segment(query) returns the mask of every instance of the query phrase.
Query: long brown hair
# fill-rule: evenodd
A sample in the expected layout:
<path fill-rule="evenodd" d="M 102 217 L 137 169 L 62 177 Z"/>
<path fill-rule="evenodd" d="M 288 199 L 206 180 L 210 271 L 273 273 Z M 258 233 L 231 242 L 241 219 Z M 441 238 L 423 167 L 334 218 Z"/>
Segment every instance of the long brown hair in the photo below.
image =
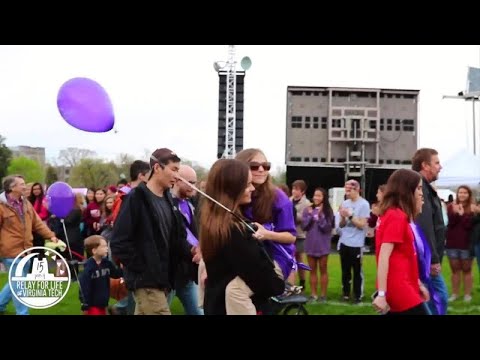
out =
<path fill-rule="evenodd" d="M 38 196 L 39 200 L 39 204 L 43 204 L 42 203 L 44 196 L 45 196 L 43 187 L 41 183 L 37 182 L 36 182 L 31 185 L 31 191 L 28 197 L 28 199 L 32 205 L 35 205 L 37 198 L 33 193 L 33 189 L 35 186 L 39 186 L 41 191 L 39 195 Z"/>
<path fill-rule="evenodd" d="M 252 208 L 253 220 L 259 223 L 266 223 L 272 220 L 272 211 L 275 199 L 276 199 L 276 187 L 273 185 L 271 175 L 269 173 L 265 182 L 262 185 L 254 184 L 255 190 L 252 196 L 253 210 Z M 266 158 L 265 154 L 259 149 L 249 148 L 241 151 L 236 155 L 236 159 L 244 162 L 247 164 L 258 154 L 262 155 Z"/>
<path fill-rule="evenodd" d="M 474 204 L 473 194 L 471 189 L 469 186 L 465 185 L 462 185 L 458 187 L 456 193 L 456 198 L 455 202 L 456 204 L 460 204 L 460 201 L 458 197 L 459 190 L 462 189 L 466 190 L 468 194 L 468 198 L 465 203 L 466 204 L 462 204 L 463 207 L 465 212 L 467 214 L 472 212 L 471 205 Z"/>
<path fill-rule="evenodd" d="M 386 189 L 384 195 L 383 200 L 380 204 L 380 215 L 383 215 L 389 208 L 399 208 L 406 213 L 409 219 L 413 219 L 418 215 L 416 207 L 415 192 L 421 179 L 421 175 L 415 171 L 407 169 L 398 169 L 392 173 L 388 180 Z"/>
<path fill-rule="evenodd" d="M 233 159 L 220 159 L 215 162 L 209 172 L 205 193 L 242 217 L 239 207 L 240 200 L 244 194 L 248 184 L 249 168 L 246 163 Z M 240 227 L 241 223 L 237 218 L 210 200 L 203 199 L 200 212 L 200 234 L 199 238 L 202 255 L 205 260 L 212 259 L 216 254 L 229 240 L 231 225 L 235 224 Z"/>

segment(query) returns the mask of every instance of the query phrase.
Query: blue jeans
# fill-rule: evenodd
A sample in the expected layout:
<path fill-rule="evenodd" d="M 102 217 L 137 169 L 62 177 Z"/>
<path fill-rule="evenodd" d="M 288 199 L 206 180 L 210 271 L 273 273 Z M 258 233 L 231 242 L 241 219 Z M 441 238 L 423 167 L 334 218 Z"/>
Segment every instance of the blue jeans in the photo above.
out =
<path fill-rule="evenodd" d="M 432 285 L 436 293 L 439 295 L 442 306 L 445 311 L 444 313 L 439 314 L 436 308 L 433 300 L 433 296 L 431 296 L 431 300 L 427 303 L 430 311 L 433 315 L 445 315 L 447 311 L 448 299 L 448 292 L 446 284 L 442 275 L 440 274 L 437 276 L 431 276 L 430 279 Z"/>
<path fill-rule="evenodd" d="M 16 310 L 16 315 L 29 315 L 29 308 L 25 305 L 20 302 L 16 297 L 12 295 L 11 289 L 8 281 L 0 292 L 0 311 L 4 312 L 10 300 L 13 300 L 14 306 Z M 1 258 L 0 260 L 5 266 L 7 270 L 7 274 L 15 259 L 13 258 Z M 23 269 L 23 276 L 26 276 L 27 272 L 29 268 L 28 262 Z M 12 276 L 15 271 L 20 259 L 12 266 Z M 14 285 L 14 282 L 11 283 Z"/>
<path fill-rule="evenodd" d="M 198 307 L 198 285 L 193 281 L 189 281 L 186 285 L 178 288 L 169 292 L 167 300 L 170 307 L 174 297 L 177 296 L 180 300 L 183 306 L 186 315 L 204 315 L 203 309 Z"/>
<path fill-rule="evenodd" d="M 132 291 L 128 291 L 128 295 L 122 299 L 115 303 L 114 307 L 123 314 L 126 315 L 133 315 L 135 310 L 135 302 Z"/>
<path fill-rule="evenodd" d="M 432 315 L 432 312 L 431 311 L 428 303 L 424 302 L 423 304 L 425 309 L 427 313 L 426 315 Z"/>

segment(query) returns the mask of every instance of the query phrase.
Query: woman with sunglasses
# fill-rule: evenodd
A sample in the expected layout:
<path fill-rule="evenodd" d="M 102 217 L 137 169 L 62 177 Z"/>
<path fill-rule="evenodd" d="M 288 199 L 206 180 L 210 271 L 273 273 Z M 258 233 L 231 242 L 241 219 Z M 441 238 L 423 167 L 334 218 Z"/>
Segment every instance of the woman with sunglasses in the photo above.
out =
<path fill-rule="evenodd" d="M 256 309 L 254 304 L 258 302 L 262 304 L 272 296 L 280 295 L 284 289 L 284 283 L 275 272 L 273 264 L 262 248 L 260 242 L 254 239 L 241 218 L 240 208 L 242 204 L 248 204 L 251 200 L 251 195 L 254 190 L 252 183 L 252 176 L 247 166 L 238 160 L 230 159 L 221 159 L 215 162 L 209 172 L 206 193 L 234 212 L 238 216 L 233 216 L 215 203 L 207 200 L 202 202 L 200 218 L 200 246 L 208 277 L 205 282 L 204 300 L 203 305 L 205 315 L 255 315 Z"/>
<path fill-rule="evenodd" d="M 264 241 L 265 247 L 267 251 L 281 270 L 284 281 L 288 278 L 296 263 L 294 258 L 296 234 L 296 229 L 292 209 L 292 203 L 284 192 L 273 184 L 269 171 L 272 165 L 267 160 L 265 154 L 259 149 L 243 149 L 235 158 L 248 164 L 252 173 L 252 182 L 255 189 L 252 195 L 252 202 L 243 207 L 243 213 L 245 217 L 254 222 L 258 227 L 257 236 L 259 240 Z"/>

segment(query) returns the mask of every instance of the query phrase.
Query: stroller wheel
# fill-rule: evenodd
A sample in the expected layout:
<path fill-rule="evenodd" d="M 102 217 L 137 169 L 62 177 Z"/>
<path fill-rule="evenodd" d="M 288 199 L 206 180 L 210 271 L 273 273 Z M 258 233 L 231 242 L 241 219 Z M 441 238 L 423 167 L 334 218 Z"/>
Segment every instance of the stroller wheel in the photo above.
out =
<path fill-rule="evenodd" d="M 304 304 L 291 304 L 287 306 L 286 307 L 282 314 L 285 315 L 308 315 L 308 313 L 306 309 L 303 305 Z"/>

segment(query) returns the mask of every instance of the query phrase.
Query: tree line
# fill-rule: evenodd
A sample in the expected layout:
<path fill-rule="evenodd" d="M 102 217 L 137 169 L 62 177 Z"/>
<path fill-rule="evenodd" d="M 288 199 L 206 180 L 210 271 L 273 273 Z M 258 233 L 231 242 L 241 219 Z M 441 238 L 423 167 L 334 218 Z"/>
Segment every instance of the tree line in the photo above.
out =
<path fill-rule="evenodd" d="M 12 151 L 6 146 L 4 137 L 0 135 L 0 179 L 12 174 L 22 174 L 25 178 L 25 182 L 38 182 L 49 185 L 59 180 L 61 172 L 69 171 L 68 182 L 71 187 L 77 187 L 98 188 L 106 185 L 117 184 L 120 179 L 124 178 L 129 182 L 129 168 L 131 163 L 136 159 L 131 155 L 122 153 L 118 155 L 116 161 L 109 161 L 99 158 L 95 152 L 87 149 L 71 148 L 64 149 L 59 152 L 58 158 L 44 166 L 32 159 L 25 157 L 13 157 Z M 182 163 L 192 166 L 196 170 L 198 180 L 206 179 L 208 170 L 197 163 L 186 159 L 182 159 Z M 285 183 L 285 172 L 281 171 L 275 175 L 273 179 L 275 183 Z M 145 159 L 148 159 L 150 152 L 145 149 Z"/>
<path fill-rule="evenodd" d="M 6 138 L 0 135 L 0 179 L 12 174 L 22 174 L 25 178 L 25 182 L 38 182 L 50 185 L 60 179 L 60 174 L 68 171 L 68 182 L 71 187 L 79 187 L 96 188 L 110 185 L 117 184 L 120 179 L 125 179 L 129 182 L 129 169 L 131 164 L 136 158 L 128 154 L 118 154 L 116 161 L 109 161 L 99 158 L 95 152 L 87 149 L 69 148 L 60 151 L 57 159 L 43 166 L 35 160 L 23 156 L 17 157 L 13 157 L 12 151 L 5 145 Z M 208 171 L 202 166 L 187 160 L 183 162 L 192 166 L 197 172 L 198 177 L 202 180 Z"/>

